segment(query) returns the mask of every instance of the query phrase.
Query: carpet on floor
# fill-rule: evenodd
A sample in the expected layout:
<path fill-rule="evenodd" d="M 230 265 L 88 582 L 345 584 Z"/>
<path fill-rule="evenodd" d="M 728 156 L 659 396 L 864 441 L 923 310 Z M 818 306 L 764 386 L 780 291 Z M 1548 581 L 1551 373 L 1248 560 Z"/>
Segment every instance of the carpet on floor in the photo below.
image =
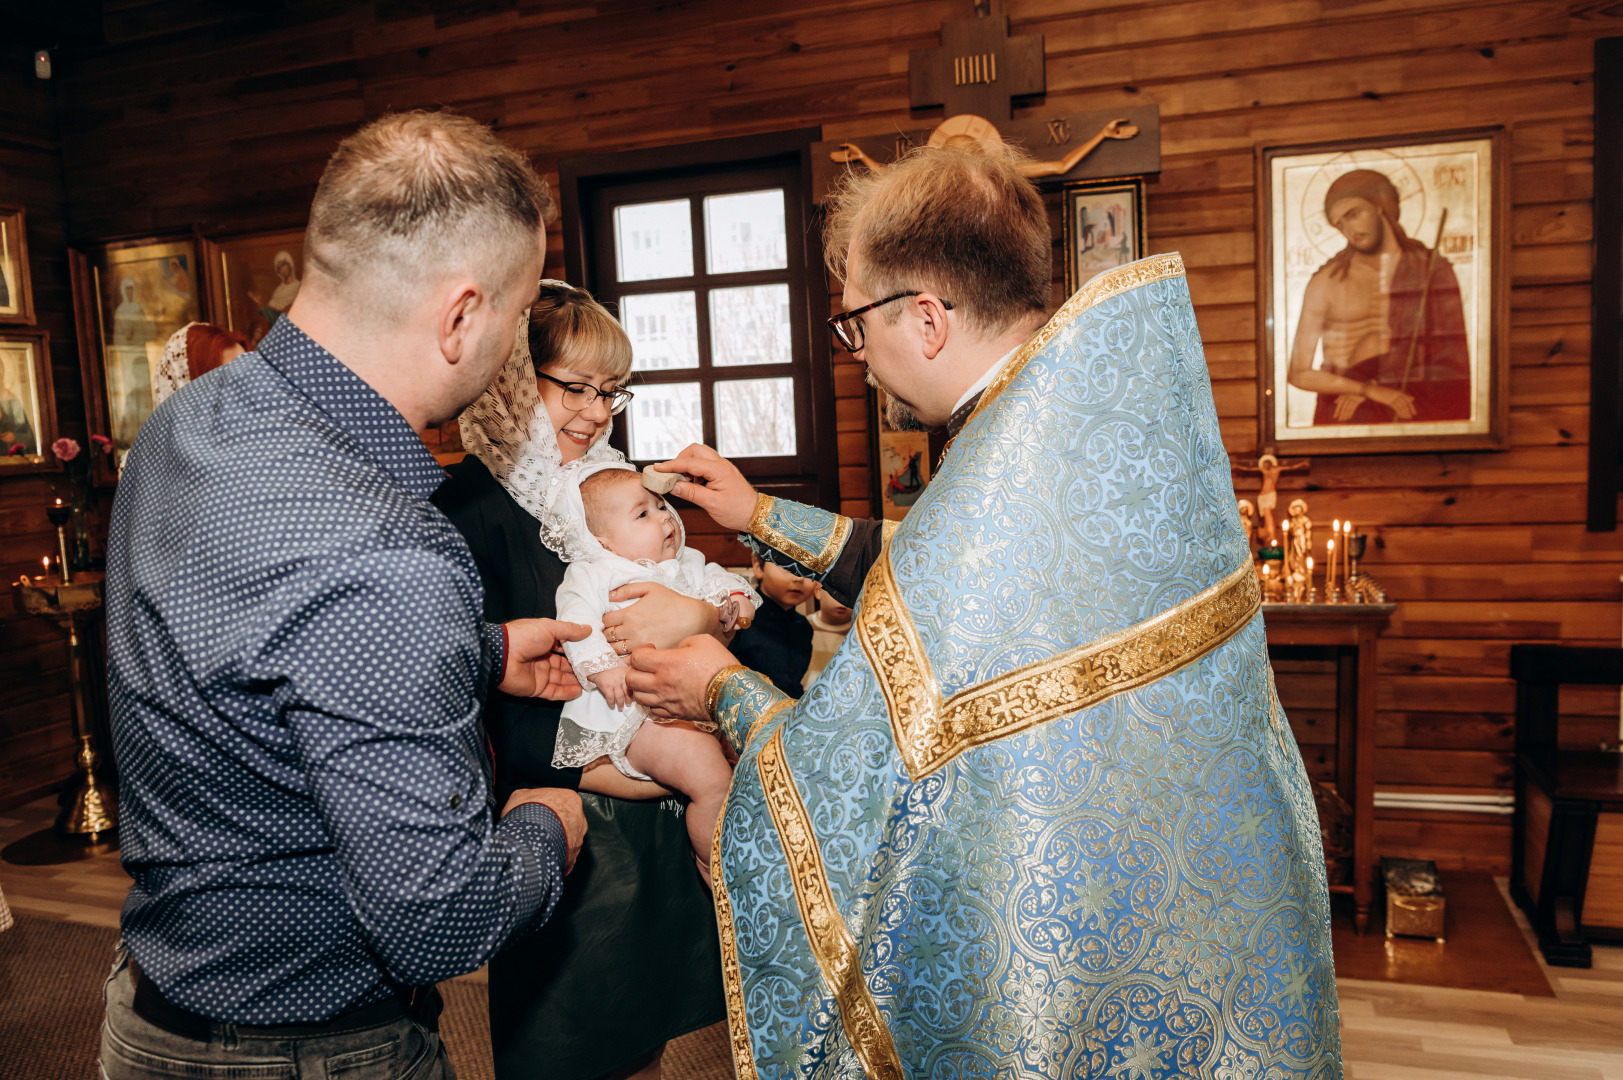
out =
<path fill-rule="evenodd" d="M 102 992 L 118 940 L 118 931 L 17 913 L 15 926 L 0 935 L 0 1080 L 95 1080 L 104 1006 Z M 472 978 L 449 980 L 440 986 L 446 1005 L 440 1029 L 459 1080 L 493 1080 L 486 983 Z M 665 1080 L 728 1080 L 733 1074 L 724 1023 L 698 1031 L 669 1044 L 662 1067 Z"/>

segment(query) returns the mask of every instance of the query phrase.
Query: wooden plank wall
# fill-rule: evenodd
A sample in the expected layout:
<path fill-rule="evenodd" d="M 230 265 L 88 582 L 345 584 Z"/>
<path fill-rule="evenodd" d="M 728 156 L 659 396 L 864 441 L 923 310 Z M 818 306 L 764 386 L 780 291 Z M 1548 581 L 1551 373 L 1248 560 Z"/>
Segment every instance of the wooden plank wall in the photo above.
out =
<path fill-rule="evenodd" d="M 8 583 L 37 567 L 40 555 L 55 551 L 55 533 L 44 514 L 56 473 L 0 476 L 0 679 L 8 690 L 0 701 L 0 804 L 39 796 L 72 772 L 72 745 L 64 632 L 39 618 L 15 613 Z M 37 328 L 49 332 L 60 434 L 85 442 L 85 428 L 67 262 L 65 197 L 51 83 L 36 80 L 25 43 L 7 41 L 0 50 L 0 150 L 0 202 L 25 206 Z"/>
<path fill-rule="evenodd" d="M 1081 111 L 1155 102 L 1161 109 L 1165 170 L 1148 188 L 1151 250 L 1184 253 L 1229 450 L 1250 455 L 1256 445 L 1255 146 L 1500 124 L 1511 130 L 1513 222 L 1511 449 L 1502 453 L 1321 458 L 1288 488 L 1310 487 L 1314 518 L 1352 517 L 1372 532 L 1371 565 L 1402 605 L 1381 653 L 1381 788 L 1473 793 L 1509 790 L 1512 694 L 1506 655 L 1513 640 L 1617 642 L 1623 541 L 1583 531 L 1590 253 L 1592 38 L 1623 32 L 1623 7 L 1596 0 L 1006 0 L 1015 32 L 1045 35 L 1049 111 Z M 493 123 L 551 175 L 562 157 L 820 124 L 829 139 L 930 124 L 907 109 L 907 52 L 936 44 L 940 20 L 969 16 L 971 0 L 677 0 L 288 3 L 281 14 L 227 24 L 180 0 L 126 0 L 117 6 L 117 46 L 60 63 L 60 124 L 74 236 L 79 240 L 176 227 L 228 231 L 300 225 L 323 160 L 340 136 L 384 110 L 446 104 Z M 1508 864 L 1508 817 L 1383 811 L 1381 849 L 1500 870 Z M 835 357 L 843 509 L 868 511 L 867 419 L 860 369 Z M 1308 665 L 1281 671 L 1312 764 L 1323 729 L 1324 676 Z M 1616 694 L 1573 695 L 1571 740 L 1616 736 Z"/>

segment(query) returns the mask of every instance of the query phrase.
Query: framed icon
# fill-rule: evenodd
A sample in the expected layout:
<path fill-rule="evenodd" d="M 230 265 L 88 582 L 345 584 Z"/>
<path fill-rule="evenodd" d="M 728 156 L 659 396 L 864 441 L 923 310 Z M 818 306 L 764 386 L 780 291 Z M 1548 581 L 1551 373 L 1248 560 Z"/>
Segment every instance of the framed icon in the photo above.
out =
<path fill-rule="evenodd" d="M 1360 453 L 1498 448 L 1506 432 L 1508 268 L 1504 132 L 1491 130 L 1263 149 L 1258 156 L 1259 226 L 1259 406 L 1264 444 L 1284 453 Z"/>
<path fill-rule="evenodd" d="M 98 454 L 95 481 L 109 484 L 153 407 L 152 377 L 170 335 L 192 322 L 201 321 L 205 307 L 196 238 L 189 235 L 112 242 L 69 252 L 89 432 L 109 436 L 114 447 L 111 464 Z"/>
<path fill-rule="evenodd" d="M 27 250 L 24 208 L 0 205 L 0 323 L 12 323 L 32 325 L 35 321 Z"/>
<path fill-rule="evenodd" d="M 49 449 L 57 435 L 48 336 L 44 331 L 0 328 L 0 469 L 6 472 L 49 471 L 60 467 Z"/>
<path fill-rule="evenodd" d="M 1144 183 L 1141 177 L 1067 183 L 1062 190 L 1066 290 L 1068 296 L 1099 273 L 1137 260 L 1145 256 Z"/>

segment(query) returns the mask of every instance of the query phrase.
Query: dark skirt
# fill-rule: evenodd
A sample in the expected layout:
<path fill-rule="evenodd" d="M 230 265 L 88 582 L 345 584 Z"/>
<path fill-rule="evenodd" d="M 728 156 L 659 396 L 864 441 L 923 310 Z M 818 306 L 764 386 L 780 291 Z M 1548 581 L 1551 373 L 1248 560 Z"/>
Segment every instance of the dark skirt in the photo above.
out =
<path fill-rule="evenodd" d="M 490 963 L 489 976 L 491 1029 L 497 1080 L 545 1076 L 549 1080 L 599 1076 L 639 1058 L 669 1040 L 725 1019 L 718 939 L 710 899 L 697 872 L 683 819 L 684 805 L 675 799 L 635 804 L 584 792 L 588 838 L 552 918 L 538 933 L 510 944 Z"/>
<path fill-rule="evenodd" d="M 582 852 L 546 925 L 509 943 L 489 967 L 490 1020 L 497 1080 L 590 1080 L 635 1061 L 670 1039 L 726 1019 L 714 905 L 696 869 L 685 825 L 683 800 L 633 803 L 583 792 L 588 829 Z M 492 621 L 555 616 L 555 594 L 565 566 L 539 539 L 538 525 L 472 457 L 450 468 L 451 477 L 433 499 L 468 541 L 486 589 L 485 616 Z M 483 718 L 496 758 L 496 791 L 502 803 L 516 787 L 579 786 L 580 769 L 555 769 L 550 764 L 560 713 L 558 704 L 492 695 Z"/>

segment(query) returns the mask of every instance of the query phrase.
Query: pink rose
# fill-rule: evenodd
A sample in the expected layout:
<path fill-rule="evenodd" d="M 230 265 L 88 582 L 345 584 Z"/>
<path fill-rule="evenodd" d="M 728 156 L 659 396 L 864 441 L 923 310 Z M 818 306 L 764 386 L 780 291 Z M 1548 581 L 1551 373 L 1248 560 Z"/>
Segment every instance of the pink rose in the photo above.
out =
<path fill-rule="evenodd" d="M 25 444 L 19 443 L 12 444 L 8 452 L 8 456 L 18 456 L 23 454 L 27 451 Z"/>
<path fill-rule="evenodd" d="M 113 450 L 114 446 L 112 440 L 105 436 L 98 434 L 92 434 L 90 438 L 93 445 L 100 449 L 103 454 L 110 454 Z"/>
<path fill-rule="evenodd" d="M 52 444 L 52 450 L 55 456 L 64 463 L 72 460 L 78 456 L 81 451 L 80 445 L 73 439 L 64 437 L 57 440 Z"/>

